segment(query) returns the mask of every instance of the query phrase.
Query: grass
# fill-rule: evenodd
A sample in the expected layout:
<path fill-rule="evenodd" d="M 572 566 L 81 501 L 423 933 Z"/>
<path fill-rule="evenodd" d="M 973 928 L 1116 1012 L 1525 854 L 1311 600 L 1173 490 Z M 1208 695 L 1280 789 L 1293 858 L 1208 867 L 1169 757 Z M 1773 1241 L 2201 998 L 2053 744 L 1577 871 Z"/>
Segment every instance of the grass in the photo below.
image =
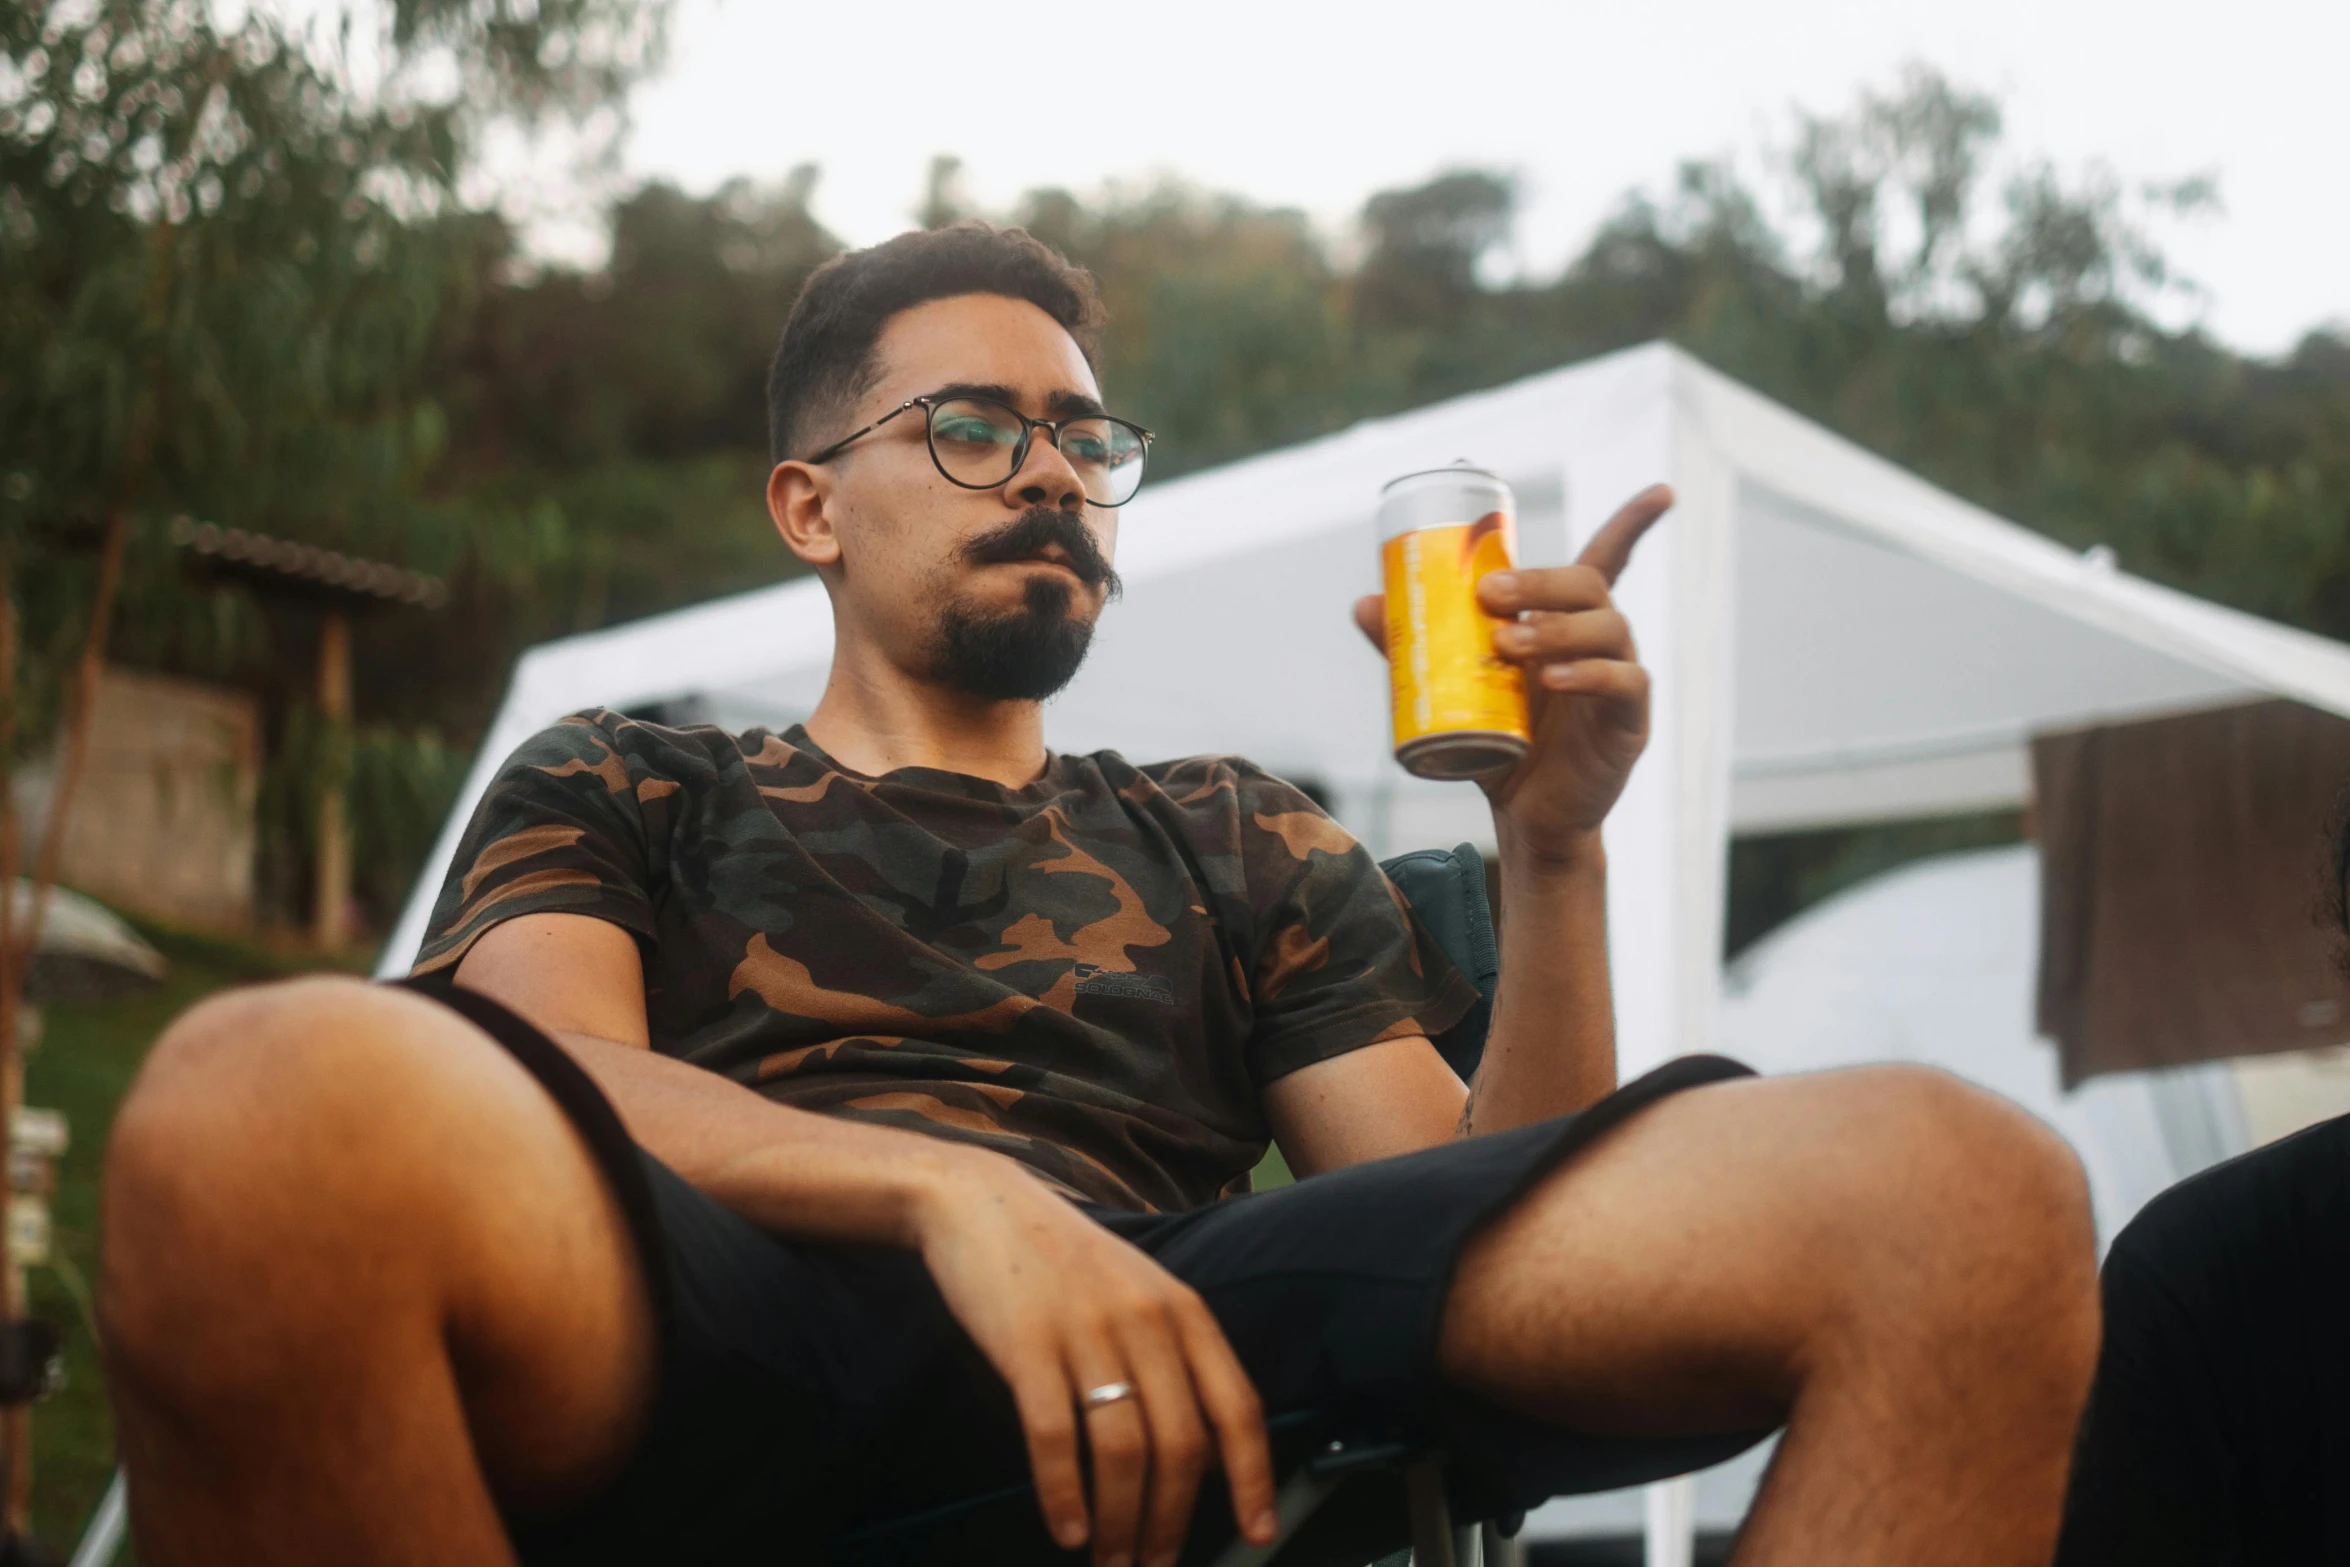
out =
<path fill-rule="evenodd" d="M 45 1006 L 41 1042 L 26 1064 L 26 1100 L 66 1113 L 72 1141 L 60 1164 L 53 1202 L 53 1264 L 30 1275 L 32 1311 L 65 1329 L 67 1378 L 65 1389 L 34 1408 L 34 1531 L 60 1550 L 71 1550 L 96 1506 L 114 1465 L 113 1426 L 86 1309 L 88 1287 L 97 1274 L 97 1174 L 113 1115 L 150 1045 L 171 1018 L 208 994 L 228 986 L 331 966 L 346 969 L 363 966 L 363 953 L 329 966 L 314 955 L 294 955 L 257 944 L 141 926 L 142 932 L 171 963 L 164 985 L 149 994 L 110 1003 Z"/>

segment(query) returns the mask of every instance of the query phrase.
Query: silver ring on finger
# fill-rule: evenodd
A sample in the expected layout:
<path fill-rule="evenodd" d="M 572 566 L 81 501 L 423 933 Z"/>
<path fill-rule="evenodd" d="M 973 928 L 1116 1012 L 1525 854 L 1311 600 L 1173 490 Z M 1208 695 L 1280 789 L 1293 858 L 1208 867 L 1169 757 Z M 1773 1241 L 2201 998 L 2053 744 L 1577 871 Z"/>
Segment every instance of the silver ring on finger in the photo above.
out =
<path fill-rule="evenodd" d="M 1135 1398 L 1138 1390 L 1129 1382 L 1117 1381 L 1100 1385 L 1084 1391 L 1080 1401 L 1087 1410 L 1097 1409 Z"/>

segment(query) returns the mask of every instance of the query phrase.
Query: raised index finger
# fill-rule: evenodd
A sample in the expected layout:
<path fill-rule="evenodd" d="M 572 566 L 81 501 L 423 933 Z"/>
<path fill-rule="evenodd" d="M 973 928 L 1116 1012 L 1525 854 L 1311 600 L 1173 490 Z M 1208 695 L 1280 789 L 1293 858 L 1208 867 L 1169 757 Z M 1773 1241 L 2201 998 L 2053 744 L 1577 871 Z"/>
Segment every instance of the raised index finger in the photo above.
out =
<path fill-rule="evenodd" d="M 1611 586 L 1620 576 L 1641 536 L 1670 509 L 1675 499 L 1670 487 L 1660 483 L 1646 488 L 1627 501 L 1589 541 L 1578 558 L 1578 563 L 1599 570 Z"/>

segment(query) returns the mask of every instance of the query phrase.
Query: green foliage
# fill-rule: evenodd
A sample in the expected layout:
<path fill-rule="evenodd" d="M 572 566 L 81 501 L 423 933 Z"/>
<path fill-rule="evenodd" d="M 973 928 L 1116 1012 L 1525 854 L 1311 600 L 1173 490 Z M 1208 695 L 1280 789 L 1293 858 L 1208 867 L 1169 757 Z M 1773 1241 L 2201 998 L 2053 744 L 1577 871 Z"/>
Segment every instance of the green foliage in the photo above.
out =
<path fill-rule="evenodd" d="M 571 555 L 537 504 L 500 511 L 428 493 L 427 478 L 448 468 L 450 416 L 427 383 L 452 317 L 471 307 L 511 244 L 497 220 L 466 210 L 457 187 L 469 150 L 494 119 L 608 115 L 622 86 L 659 57 L 667 0 L 396 0 L 371 42 L 351 8 L 299 29 L 262 6 L 229 23 L 207 0 L 39 0 L 0 9 L 0 555 L 24 623 L 19 746 L 46 746 L 57 728 L 60 676 L 84 633 L 94 568 L 90 545 L 108 517 L 131 523 L 117 656 L 261 688 L 286 746 L 299 740 L 282 720 L 299 685 L 312 628 L 305 612 L 186 579 L 163 530 L 182 513 L 445 573 L 534 585 L 539 567 Z M 406 828 L 361 820 L 361 834 L 404 843 Z M 402 743 L 429 751 L 438 735 L 420 729 Z"/>
<path fill-rule="evenodd" d="M 181 509 L 320 524 L 350 546 L 380 550 L 399 533 L 398 492 L 437 449 L 437 421 L 418 416 L 411 390 L 450 278 L 440 221 L 457 170 L 447 113 L 357 102 L 306 50 L 259 14 L 224 33 L 203 5 L 119 0 L 111 5 L 14 7 L 6 13 L 7 80 L 0 94 L 0 190 L 6 190 L 0 294 L 0 438 L 8 467 L 6 526 L 61 525 L 122 510 Z"/>
<path fill-rule="evenodd" d="M 456 432 L 449 478 L 455 483 L 517 467 L 559 473 L 627 462 L 764 450 L 764 368 L 785 314 L 804 276 L 839 247 L 808 213 L 816 172 L 803 166 L 772 191 L 733 181 L 708 198 L 693 198 L 657 181 L 620 200 L 610 214 L 612 253 L 608 267 L 592 275 L 552 270 L 517 286 L 489 289 L 447 323 L 434 383 Z M 501 250 L 493 263 L 506 266 L 515 258 Z"/>
<path fill-rule="evenodd" d="M 1304 216 L 1161 184 L 1134 194 L 1114 191 L 1093 211 L 1065 190 L 1032 191 L 1012 218 L 1095 274 L 1110 314 L 1100 368 L 1115 403 L 1158 434 L 1154 471 L 1166 475 L 1320 434 L 1357 416 L 1342 280 Z"/>
<path fill-rule="evenodd" d="M 477 134 L 484 119 L 511 112 L 532 123 L 550 116 L 616 115 L 628 87 L 657 68 L 665 56 L 669 7 L 635 0 L 391 0 L 383 54 L 392 67 L 385 88 L 398 97 L 413 98 L 413 82 L 438 76 L 449 83 L 436 95 L 469 131 Z"/>
<path fill-rule="evenodd" d="M 1486 172 L 1456 170 L 1414 188 L 1382 192 L 1369 199 L 1361 218 L 1369 251 L 1355 279 L 1354 304 L 1357 317 L 1366 328 L 1424 332 L 1455 327 L 1480 304 L 1479 265 L 1490 252 L 1510 239 L 1517 195 L 1509 179 Z"/>
<path fill-rule="evenodd" d="M 470 752 L 447 743 L 439 726 L 372 723 L 333 725 L 305 702 L 285 713 L 262 775 L 257 813 L 262 826 L 258 878 L 279 908 L 302 909 L 309 888 L 321 790 L 332 785 L 344 790 L 350 824 L 354 895 L 374 909 L 397 909 L 453 804 L 470 762 Z"/>

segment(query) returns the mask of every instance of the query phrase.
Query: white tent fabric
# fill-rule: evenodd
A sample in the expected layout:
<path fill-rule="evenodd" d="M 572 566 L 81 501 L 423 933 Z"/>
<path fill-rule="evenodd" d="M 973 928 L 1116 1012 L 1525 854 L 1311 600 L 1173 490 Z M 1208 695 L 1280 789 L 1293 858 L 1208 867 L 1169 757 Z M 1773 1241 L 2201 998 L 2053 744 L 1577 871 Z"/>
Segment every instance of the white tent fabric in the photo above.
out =
<path fill-rule="evenodd" d="M 2004 1095 L 2058 1129 L 2079 1156 L 2090 1184 L 2101 1253 L 2118 1229 L 2160 1190 L 2249 1145 L 2229 1062 L 2100 1077 L 2067 1094 L 2061 1086 L 2055 1050 L 2033 1028 L 2039 918 L 2037 852 L 2028 844 L 1927 859 L 1865 882 L 1811 908 L 1740 955 L 1726 972 L 1719 1048 L 1770 1074 L 1798 1072 L 1869 1062 L 1904 1061 L 1942 1068 Z M 1528 1521 L 1536 1538 L 1637 1532 L 1644 1509 L 1636 1491 L 1554 1501 Z M 1697 1477 L 1694 1507 L 1699 1528 L 1728 1530 L 1743 1517 L 1769 1452 L 1763 1448 Z"/>
<path fill-rule="evenodd" d="M 1059 749 L 1115 748 L 1139 759 L 1228 750 L 1331 789 L 1337 815 L 1380 854 L 1464 839 L 1491 844 L 1491 826 L 1475 789 L 1408 779 L 1387 758 L 1383 670 L 1350 627 L 1348 601 L 1376 584 L 1370 513 L 1386 478 L 1465 457 L 1498 471 L 1518 489 L 1527 561 L 1564 562 L 1624 498 L 1662 477 L 1680 494 L 1674 514 L 1646 540 L 1617 590 L 1655 680 L 1653 741 L 1605 830 L 1611 867 L 1610 949 L 1624 1074 L 1716 1043 L 1725 844 L 1730 832 L 1891 818 L 2020 803 L 2028 790 L 2025 743 L 2032 731 L 2283 694 L 2350 717 L 2350 650 L 2131 578 L 1958 500 L 1662 345 L 1647 345 L 1150 488 L 1122 514 L 1118 561 L 1129 591 L 1106 616 L 1084 674 L 1047 709 L 1048 740 Z M 827 674 L 830 616 L 821 586 L 806 579 L 532 649 L 521 661 L 453 816 L 382 955 L 386 973 L 406 968 L 478 791 L 516 743 L 571 710 L 692 699 L 724 718 L 787 722 L 813 707 Z"/>
<path fill-rule="evenodd" d="M 2229 1062 L 2101 1076 L 2068 1093 L 2061 1085 L 2057 1053 L 2033 1025 L 2040 916 L 2037 850 L 2023 844 L 1931 858 L 1867 881 L 1807 911 L 1740 955 L 1725 974 L 1720 1048 L 1772 1074 L 1877 1061 L 1903 1061 L 1943 1068 L 2000 1094 L 2057 1128 L 2080 1156 L 2091 1188 L 2100 1252 L 2145 1203 L 2170 1184 L 2248 1147 Z"/>

